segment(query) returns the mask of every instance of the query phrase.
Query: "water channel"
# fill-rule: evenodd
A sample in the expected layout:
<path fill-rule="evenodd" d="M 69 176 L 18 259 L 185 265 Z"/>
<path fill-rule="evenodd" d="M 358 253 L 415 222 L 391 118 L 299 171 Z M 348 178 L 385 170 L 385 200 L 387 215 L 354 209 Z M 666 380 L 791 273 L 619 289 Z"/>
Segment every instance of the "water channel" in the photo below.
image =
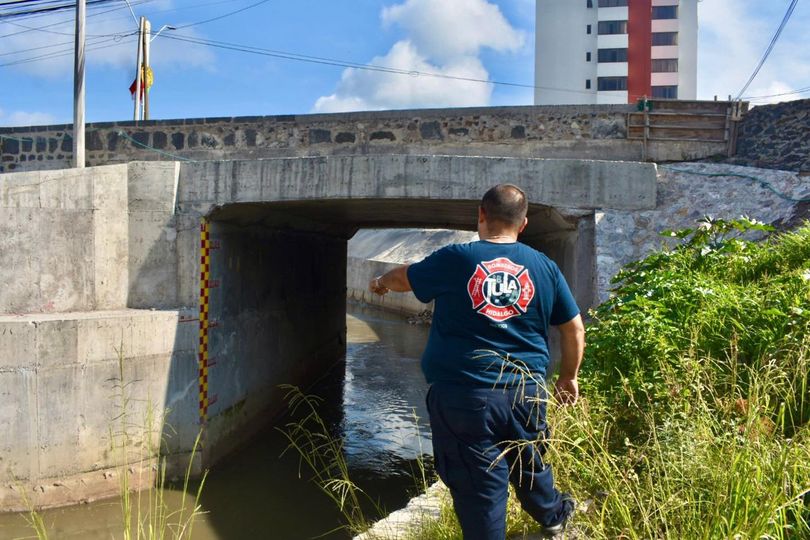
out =
<path fill-rule="evenodd" d="M 346 362 L 339 365 L 308 392 L 323 397 L 324 417 L 343 439 L 346 458 L 352 479 L 389 511 L 402 507 L 416 491 L 417 457 L 430 452 L 430 441 L 424 399 L 426 385 L 419 369 L 419 358 L 427 337 L 427 327 L 408 324 L 403 318 L 375 310 L 349 305 L 347 317 L 348 339 Z M 194 524 L 192 540 L 232 540 L 265 539 L 292 540 L 314 538 L 342 539 L 350 536 L 342 530 L 321 536 L 340 525 L 341 517 L 334 505 L 309 478 L 306 470 L 299 467 L 299 457 L 291 451 L 283 455 L 288 441 L 276 429 L 270 427 L 210 471 L 202 493 L 203 515 Z M 44 511 L 43 515 L 51 540 L 106 540 L 122 537 L 120 500 L 112 499 L 84 505 Z M 31 538 L 33 534 L 21 514 L 0 514 L 0 539 Z M 171 490 L 166 494 L 170 506 L 178 509 L 182 494 L 181 490 Z"/>

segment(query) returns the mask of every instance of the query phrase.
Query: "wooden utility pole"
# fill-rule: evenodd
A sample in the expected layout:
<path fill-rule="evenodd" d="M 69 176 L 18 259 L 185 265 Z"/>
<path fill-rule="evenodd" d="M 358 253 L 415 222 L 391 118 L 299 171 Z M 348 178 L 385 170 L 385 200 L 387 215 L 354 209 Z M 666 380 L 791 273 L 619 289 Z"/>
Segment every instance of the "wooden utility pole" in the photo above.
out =
<path fill-rule="evenodd" d="M 143 98 L 143 120 L 149 120 L 149 87 L 150 83 L 149 79 L 150 67 L 150 60 L 151 24 L 147 19 L 143 18 L 143 30 L 142 34 L 143 44 L 143 54 L 144 76 L 146 80 L 142 81 L 144 87 Z"/>
<path fill-rule="evenodd" d="M 75 168 L 84 168 L 85 164 L 85 37 L 86 4 L 85 0 L 76 0 L 75 30 L 74 86 L 73 152 Z"/>
<path fill-rule="evenodd" d="M 143 65 L 144 43 L 145 17 L 141 17 L 140 20 L 137 58 L 136 69 L 136 77 L 134 109 L 134 121 L 136 122 L 140 119 L 141 99 L 141 89 L 144 82 L 143 79 Z"/>

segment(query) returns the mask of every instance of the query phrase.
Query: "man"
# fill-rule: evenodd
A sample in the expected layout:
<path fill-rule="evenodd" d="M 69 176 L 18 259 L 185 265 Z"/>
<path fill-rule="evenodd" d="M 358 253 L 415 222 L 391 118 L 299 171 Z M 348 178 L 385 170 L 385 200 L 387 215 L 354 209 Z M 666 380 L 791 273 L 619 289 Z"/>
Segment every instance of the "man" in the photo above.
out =
<path fill-rule="evenodd" d="M 416 264 L 402 266 L 371 280 L 369 287 L 375 294 L 412 291 L 421 302 L 435 301 L 434 315 L 428 342 L 422 358 L 422 369 L 430 386 L 427 401 L 431 424 L 436 471 L 450 490 L 465 540 L 504 540 L 506 505 L 510 480 L 524 509 L 539 523 L 546 534 L 555 534 L 562 530 L 574 511 L 574 500 L 554 487 L 551 467 L 541 461 L 549 434 L 545 418 L 545 376 L 549 360 L 548 325 L 555 325 L 560 329 L 562 357 L 555 395 L 562 403 L 574 403 L 578 397 L 577 376 L 584 348 L 584 329 L 578 308 L 558 267 L 542 254 L 516 240 L 527 224 L 528 201 L 523 191 L 511 184 L 495 185 L 483 197 L 478 214 L 479 242 L 446 246 Z M 513 441 L 533 441 L 516 447 Z M 505 460 L 498 456 L 506 449 Z"/>

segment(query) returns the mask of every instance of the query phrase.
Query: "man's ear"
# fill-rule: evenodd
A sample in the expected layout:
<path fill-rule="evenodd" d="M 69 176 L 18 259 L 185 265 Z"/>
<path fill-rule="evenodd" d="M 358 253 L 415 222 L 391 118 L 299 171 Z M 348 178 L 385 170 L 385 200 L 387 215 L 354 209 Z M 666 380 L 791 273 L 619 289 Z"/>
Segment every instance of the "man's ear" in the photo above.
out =
<path fill-rule="evenodd" d="M 479 206 L 478 209 L 478 223 L 484 223 L 486 219 L 485 211 L 484 211 L 483 207 Z"/>
<path fill-rule="evenodd" d="M 519 234 L 523 232 L 525 229 L 528 223 L 528 218 L 526 217 L 524 217 L 523 223 L 519 229 L 518 232 Z"/>

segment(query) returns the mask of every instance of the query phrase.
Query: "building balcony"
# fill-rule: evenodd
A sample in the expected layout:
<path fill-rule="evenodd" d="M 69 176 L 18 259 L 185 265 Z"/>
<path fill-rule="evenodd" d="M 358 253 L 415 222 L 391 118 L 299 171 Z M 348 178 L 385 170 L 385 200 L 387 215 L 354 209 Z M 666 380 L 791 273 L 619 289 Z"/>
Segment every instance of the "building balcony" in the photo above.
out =
<path fill-rule="evenodd" d="M 653 33 L 662 32 L 675 32 L 679 31 L 679 19 L 656 19 L 651 21 L 651 30 Z"/>
<path fill-rule="evenodd" d="M 597 77 L 628 76 L 628 62 L 611 62 L 609 63 L 598 63 L 597 68 Z"/>
<path fill-rule="evenodd" d="M 629 20 L 629 12 L 628 7 L 610 7 L 608 8 L 598 8 L 598 20 L 602 21 L 619 20 Z"/>
<path fill-rule="evenodd" d="M 628 48 L 629 40 L 628 34 L 609 34 L 607 35 L 599 35 L 597 38 L 597 45 L 599 49 L 620 48 Z"/>
<path fill-rule="evenodd" d="M 679 74 L 676 72 L 664 72 L 660 73 L 651 73 L 651 86 L 677 86 L 679 83 Z"/>
<path fill-rule="evenodd" d="M 679 58 L 679 46 L 652 46 L 651 49 L 651 58 L 656 59 Z"/>

